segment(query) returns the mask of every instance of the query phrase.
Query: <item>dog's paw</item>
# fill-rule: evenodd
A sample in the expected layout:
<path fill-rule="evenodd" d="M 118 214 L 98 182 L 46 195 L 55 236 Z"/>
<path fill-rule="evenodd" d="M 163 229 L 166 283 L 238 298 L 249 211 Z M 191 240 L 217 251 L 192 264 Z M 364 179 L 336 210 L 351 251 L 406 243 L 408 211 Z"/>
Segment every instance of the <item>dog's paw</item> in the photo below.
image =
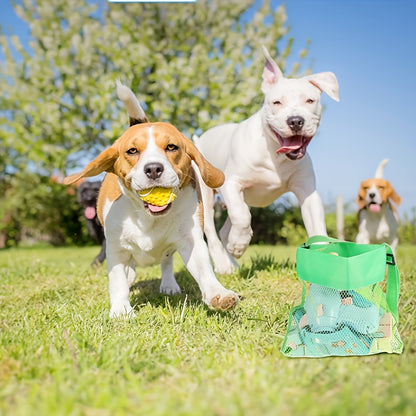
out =
<path fill-rule="evenodd" d="M 160 293 L 164 294 L 169 295 L 181 294 L 181 290 L 179 286 L 176 281 L 171 281 L 167 283 L 164 283 L 162 279 L 162 281 L 160 287 Z"/>
<path fill-rule="evenodd" d="M 216 273 L 225 275 L 230 274 L 231 274 L 235 271 L 237 267 L 230 261 L 226 263 L 224 263 L 216 262 L 215 265 L 214 269 Z"/>
<path fill-rule="evenodd" d="M 241 228 L 231 227 L 231 229 L 228 238 L 228 242 L 226 246 L 228 252 L 236 258 L 240 258 L 247 248 L 251 240 L 252 235 L 252 231 L 251 227 Z"/>
<path fill-rule="evenodd" d="M 112 305 L 110 311 L 110 318 L 125 317 L 131 318 L 135 316 L 134 310 L 133 309 L 128 301 Z"/>
<path fill-rule="evenodd" d="M 209 307 L 214 310 L 226 311 L 234 307 L 238 304 L 239 300 L 239 298 L 237 294 L 231 291 L 230 290 L 227 294 L 223 295 L 218 294 L 212 298 L 209 304 Z"/>

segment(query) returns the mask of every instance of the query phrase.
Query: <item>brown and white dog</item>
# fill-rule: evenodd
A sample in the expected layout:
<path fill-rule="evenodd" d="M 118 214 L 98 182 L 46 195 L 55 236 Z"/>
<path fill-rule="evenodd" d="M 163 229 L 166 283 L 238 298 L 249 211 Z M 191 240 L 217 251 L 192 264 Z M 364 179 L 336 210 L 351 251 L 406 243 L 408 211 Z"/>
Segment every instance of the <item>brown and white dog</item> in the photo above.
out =
<path fill-rule="evenodd" d="M 386 243 L 390 245 L 395 253 L 398 242 L 398 237 L 397 233 L 398 227 L 398 214 L 393 204 L 400 205 L 401 199 L 395 191 L 389 181 L 383 179 L 383 175 L 384 167 L 389 159 L 385 159 L 379 164 L 374 178 L 365 180 L 361 183 L 358 195 L 356 199 L 359 210 L 359 230 L 356 239 L 356 243 L 371 244 Z"/>
<path fill-rule="evenodd" d="M 203 238 L 202 209 L 198 180 L 192 163 L 196 163 L 204 183 L 213 189 L 223 184 L 224 174 L 207 162 L 190 140 L 181 134 L 173 125 L 161 122 L 149 123 L 137 99 L 130 89 L 118 82 L 117 89 L 118 95 L 128 109 L 131 126 L 107 149 L 90 162 L 82 172 L 66 177 L 63 183 L 70 184 L 84 177 L 91 177 L 107 171 L 100 192 L 97 205 L 98 215 L 104 227 L 107 243 L 107 260 L 111 309 L 110 318 L 134 312 L 129 300 L 129 288 L 134 281 L 136 265 L 143 267 L 161 262 L 161 278 L 160 293 L 176 294 L 181 292 L 173 273 L 173 254 L 178 251 L 189 271 L 200 287 L 203 301 L 213 309 L 226 310 L 238 304 L 238 296 L 233 292 L 224 288 L 215 276 L 211 265 L 207 246 Z M 162 207 L 155 207 L 143 201 L 139 195 L 142 190 L 156 187 L 175 189 L 176 199 Z"/>

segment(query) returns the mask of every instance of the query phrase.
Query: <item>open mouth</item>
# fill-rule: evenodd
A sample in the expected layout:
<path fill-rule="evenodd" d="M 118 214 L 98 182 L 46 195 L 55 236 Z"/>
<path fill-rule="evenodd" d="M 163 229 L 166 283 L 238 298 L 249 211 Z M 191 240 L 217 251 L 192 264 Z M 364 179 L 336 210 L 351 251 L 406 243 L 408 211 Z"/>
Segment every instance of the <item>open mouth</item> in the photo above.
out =
<path fill-rule="evenodd" d="M 143 189 L 137 193 L 143 201 L 146 211 L 153 216 L 165 214 L 170 208 L 172 203 L 175 199 L 176 195 L 173 188 L 156 187 L 150 187 L 152 188 Z"/>
<path fill-rule="evenodd" d="M 301 135 L 296 135 L 287 137 L 283 137 L 274 130 L 272 130 L 278 141 L 281 146 L 276 152 L 278 154 L 285 154 L 285 156 L 292 160 L 300 159 L 306 154 L 306 150 L 308 145 L 312 139 L 312 137 L 305 136 Z"/>
<path fill-rule="evenodd" d="M 376 203 L 376 202 L 373 201 L 369 203 L 368 206 L 369 211 L 374 212 L 380 212 L 381 208 L 381 204 Z"/>
<path fill-rule="evenodd" d="M 170 208 L 172 204 L 173 203 L 169 203 L 165 205 L 160 206 L 151 204 L 143 201 L 144 203 L 145 208 L 148 213 L 155 216 L 165 214 Z"/>
<path fill-rule="evenodd" d="M 87 219 L 91 220 L 95 218 L 96 214 L 96 210 L 95 207 L 91 206 L 87 206 L 84 211 L 84 215 Z"/>

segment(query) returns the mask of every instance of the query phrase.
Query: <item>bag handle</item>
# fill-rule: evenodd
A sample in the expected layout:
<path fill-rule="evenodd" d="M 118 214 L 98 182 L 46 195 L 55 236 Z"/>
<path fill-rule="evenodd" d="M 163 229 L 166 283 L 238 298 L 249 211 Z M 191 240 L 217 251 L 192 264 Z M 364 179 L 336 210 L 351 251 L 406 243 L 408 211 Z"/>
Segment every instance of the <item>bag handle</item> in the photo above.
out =
<path fill-rule="evenodd" d="M 397 325 L 398 322 L 398 305 L 400 282 L 400 277 L 398 268 L 396 264 L 394 255 L 392 250 L 389 245 L 385 244 L 386 248 L 387 277 L 386 296 L 386 300 L 392 314 L 395 319 Z"/>
<path fill-rule="evenodd" d="M 302 246 L 302 247 L 307 248 L 311 245 L 314 244 L 322 244 L 335 242 L 339 242 L 342 241 L 335 238 L 330 237 L 321 235 L 314 235 L 316 236 L 311 236 Z"/>

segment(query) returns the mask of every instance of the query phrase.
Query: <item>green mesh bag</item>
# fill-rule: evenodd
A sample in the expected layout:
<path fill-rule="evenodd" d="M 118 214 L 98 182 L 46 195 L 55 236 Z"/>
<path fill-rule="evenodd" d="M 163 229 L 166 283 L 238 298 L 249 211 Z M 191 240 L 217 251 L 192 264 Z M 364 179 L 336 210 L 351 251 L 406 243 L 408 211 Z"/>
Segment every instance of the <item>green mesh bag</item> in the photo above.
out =
<path fill-rule="evenodd" d="M 291 357 L 313 357 L 367 355 L 381 353 L 402 353 L 403 345 L 397 328 L 398 318 L 399 274 L 391 248 L 386 244 L 358 244 L 315 235 L 297 249 L 296 260 L 296 269 L 303 286 L 301 304 L 290 311 L 287 332 L 281 350 L 284 355 Z"/>

